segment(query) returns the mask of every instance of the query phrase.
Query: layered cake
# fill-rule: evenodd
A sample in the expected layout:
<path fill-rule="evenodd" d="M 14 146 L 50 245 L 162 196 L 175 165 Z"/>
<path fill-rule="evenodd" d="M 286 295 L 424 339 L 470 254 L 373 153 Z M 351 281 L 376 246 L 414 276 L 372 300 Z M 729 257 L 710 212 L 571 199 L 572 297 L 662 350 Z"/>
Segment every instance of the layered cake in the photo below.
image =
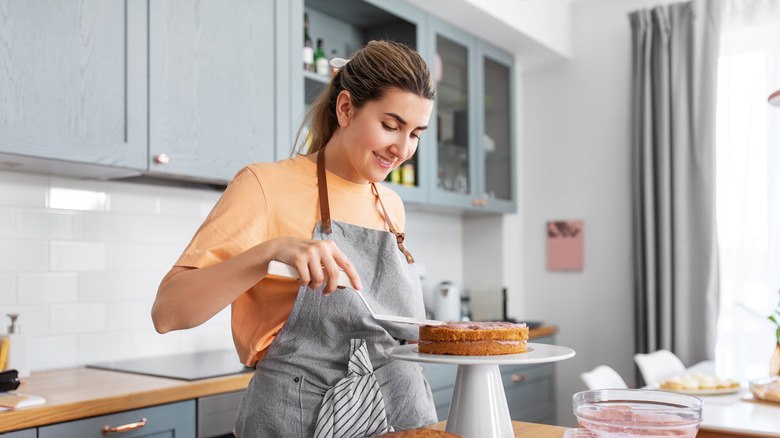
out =
<path fill-rule="evenodd" d="M 529 329 L 525 323 L 456 321 L 437 326 L 424 325 L 419 327 L 419 340 L 418 349 L 420 353 L 435 354 L 466 355 L 499 355 L 523 353 L 527 352 L 527 344 Z"/>

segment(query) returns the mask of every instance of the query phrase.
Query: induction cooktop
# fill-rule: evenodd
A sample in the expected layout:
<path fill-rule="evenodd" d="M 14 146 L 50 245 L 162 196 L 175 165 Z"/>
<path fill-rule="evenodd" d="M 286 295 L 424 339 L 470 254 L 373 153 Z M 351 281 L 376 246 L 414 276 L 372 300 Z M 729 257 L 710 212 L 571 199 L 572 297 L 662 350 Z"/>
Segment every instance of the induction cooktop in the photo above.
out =
<path fill-rule="evenodd" d="M 216 350 L 210 351 L 125 360 L 91 364 L 86 367 L 115 371 L 178 379 L 190 381 L 250 372 L 254 369 L 244 366 L 239 360 L 237 354 L 234 350 Z"/>

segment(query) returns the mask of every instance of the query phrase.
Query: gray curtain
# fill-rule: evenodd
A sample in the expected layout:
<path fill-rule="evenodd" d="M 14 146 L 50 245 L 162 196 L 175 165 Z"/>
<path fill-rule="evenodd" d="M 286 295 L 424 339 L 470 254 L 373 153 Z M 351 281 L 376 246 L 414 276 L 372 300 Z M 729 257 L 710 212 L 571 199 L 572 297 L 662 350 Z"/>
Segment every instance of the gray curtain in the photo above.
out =
<path fill-rule="evenodd" d="M 715 218 L 715 121 L 718 48 L 721 2 L 717 0 L 695 1 L 659 6 L 630 13 L 633 49 L 632 112 L 632 158 L 634 239 L 636 351 L 644 353 L 662 349 L 672 350 L 687 366 L 714 357 L 718 304 L 718 275 Z"/>

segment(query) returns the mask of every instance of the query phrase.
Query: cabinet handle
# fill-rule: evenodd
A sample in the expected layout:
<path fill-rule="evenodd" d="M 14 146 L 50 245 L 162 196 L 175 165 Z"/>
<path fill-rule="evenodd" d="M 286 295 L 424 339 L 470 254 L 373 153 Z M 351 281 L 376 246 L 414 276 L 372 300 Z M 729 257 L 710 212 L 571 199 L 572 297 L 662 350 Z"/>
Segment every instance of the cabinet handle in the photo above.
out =
<path fill-rule="evenodd" d="M 127 424 L 115 427 L 105 426 L 101 429 L 102 434 L 117 433 L 125 432 L 141 428 L 147 425 L 147 419 L 143 418 L 141 421 Z"/>
<path fill-rule="evenodd" d="M 528 378 L 527 374 L 523 374 L 519 375 L 514 374 L 510 377 L 513 382 L 521 382 Z"/>
<path fill-rule="evenodd" d="M 159 153 L 155 158 L 155 160 L 158 164 L 165 165 L 169 163 L 170 159 L 168 155 L 164 153 Z"/>

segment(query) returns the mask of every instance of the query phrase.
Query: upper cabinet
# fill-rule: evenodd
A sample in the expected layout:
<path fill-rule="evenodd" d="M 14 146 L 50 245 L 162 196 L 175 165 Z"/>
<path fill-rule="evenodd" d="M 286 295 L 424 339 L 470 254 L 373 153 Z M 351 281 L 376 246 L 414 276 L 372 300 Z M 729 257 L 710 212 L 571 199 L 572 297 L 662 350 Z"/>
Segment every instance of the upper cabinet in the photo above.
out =
<path fill-rule="evenodd" d="M 149 4 L 149 171 L 156 173 L 227 182 L 244 166 L 252 162 L 274 160 L 275 93 L 274 80 L 274 0 L 232 0 L 228 1 L 156 0 Z"/>
<path fill-rule="evenodd" d="M 477 46 L 478 72 L 478 82 L 480 86 L 480 95 L 477 102 L 478 112 L 477 160 L 480 172 L 479 206 L 493 211 L 507 213 L 516 211 L 516 160 L 515 149 L 516 141 L 513 122 L 515 119 L 514 106 L 513 57 L 481 41 Z"/>
<path fill-rule="evenodd" d="M 401 1 L 365 0 L 340 0 L 336 2 L 320 0 L 303 0 L 301 5 L 290 10 L 293 47 L 292 81 L 293 118 L 300 122 L 309 106 L 329 83 L 330 77 L 304 70 L 303 55 L 298 56 L 304 46 L 304 14 L 308 19 L 308 31 L 315 49 L 318 39 L 322 39 L 326 57 L 347 57 L 371 39 L 387 39 L 404 43 L 414 48 L 425 58 L 434 77 L 437 92 L 436 105 L 427 132 L 423 134 L 417 153 L 405 166 L 390 175 L 387 182 L 406 202 L 478 212 L 514 212 L 516 207 L 513 116 L 513 56 L 486 44 L 460 28 L 453 26 Z"/>
<path fill-rule="evenodd" d="M 0 0 L 0 145 L 0 153 L 67 161 L 49 167 L 66 166 L 70 163 L 106 165 L 125 172 L 105 173 L 89 168 L 83 176 L 132 176 L 140 173 L 226 184 L 243 165 L 256 161 L 274 161 L 276 87 L 274 66 L 275 16 L 275 0 L 195 0 L 87 0 L 80 3 Z"/>
<path fill-rule="evenodd" d="M 432 204 L 476 211 L 511 213 L 516 210 L 515 177 L 515 145 L 513 125 L 513 57 L 440 20 L 430 18 L 430 39 L 435 60 L 431 64 L 437 87 L 435 160 L 437 178 L 430 188 Z"/>
<path fill-rule="evenodd" d="M 146 167 L 147 129 L 147 81 L 146 32 L 147 2 L 142 0 L 87 0 L 80 3 L 0 0 L 0 133 L 0 152 L 141 170 Z"/>
<path fill-rule="evenodd" d="M 514 57 L 402 0 L 84 0 L 80 3 L 0 0 L 0 166 L 38 160 L 52 173 L 69 174 L 61 169 L 76 166 L 75 175 L 89 177 L 121 177 L 142 175 L 225 184 L 247 163 L 282 159 L 291 156 L 295 144 L 305 144 L 306 128 L 296 135 L 309 106 L 330 83 L 330 68 L 317 72 L 304 69 L 304 17 L 308 17 L 308 32 L 315 51 L 320 40 L 325 58 L 347 57 L 372 39 L 388 39 L 407 44 L 424 56 L 434 76 L 438 99 L 427 130 L 421 137 L 417 153 L 386 181 L 407 203 L 472 212 L 511 212 L 515 210 Z"/>
<path fill-rule="evenodd" d="M 293 118 L 296 122 L 295 128 L 301 123 L 311 104 L 326 88 L 331 80 L 329 75 L 305 70 L 302 51 L 304 44 L 304 16 L 308 17 L 308 32 L 316 52 L 318 43 L 322 39 L 323 52 L 328 59 L 335 57 L 348 57 L 370 40 L 387 39 L 403 43 L 420 51 L 426 36 L 425 23 L 426 16 L 421 11 L 404 2 L 385 0 L 305 0 L 292 14 L 293 67 L 291 76 L 293 80 Z M 405 201 L 424 203 L 428 201 L 427 181 L 432 178 L 428 155 L 424 152 L 435 144 L 425 133 L 421 138 L 417 153 L 407 162 L 405 167 L 392 175 L 395 182 L 387 181 Z"/>

